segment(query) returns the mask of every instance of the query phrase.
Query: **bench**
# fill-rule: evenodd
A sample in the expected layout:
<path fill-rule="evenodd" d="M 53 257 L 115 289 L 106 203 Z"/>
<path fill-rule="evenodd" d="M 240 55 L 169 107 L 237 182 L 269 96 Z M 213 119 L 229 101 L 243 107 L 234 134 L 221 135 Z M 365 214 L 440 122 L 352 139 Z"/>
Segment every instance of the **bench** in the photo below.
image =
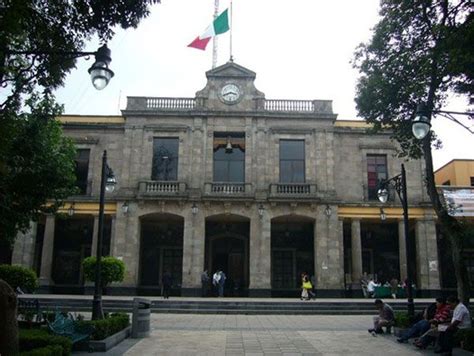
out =
<path fill-rule="evenodd" d="M 43 317 L 42 312 L 39 301 L 37 299 L 31 300 L 18 298 L 17 311 L 17 315 L 23 315 L 24 320 L 30 321 L 34 321 L 39 323 L 42 322 Z"/>
<path fill-rule="evenodd" d="M 60 313 L 56 313 L 55 321 L 51 322 L 47 321 L 48 327 L 50 331 L 56 335 L 63 336 L 67 337 L 71 339 L 73 345 L 82 341 L 88 340 L 94 331 L 93 327 L 89 325 L 81 325 L 72 319 L 67 317 Z"/>

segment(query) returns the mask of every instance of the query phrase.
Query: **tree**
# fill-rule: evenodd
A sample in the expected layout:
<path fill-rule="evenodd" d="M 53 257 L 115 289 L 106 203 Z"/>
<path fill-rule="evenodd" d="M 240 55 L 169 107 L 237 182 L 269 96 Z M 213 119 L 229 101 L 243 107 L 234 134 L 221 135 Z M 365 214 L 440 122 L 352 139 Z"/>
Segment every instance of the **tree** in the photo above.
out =
<path fill-rule="evenodd" d="M 103 287 L 107 286 L 109 283 L 116 282 L 122 282 L 124 278 L 125 274 L 125 266 L 124 262 L 112 256 L 107 256 L 102 258 L 101 259 L 101 279 Z M 96 257 L 91 256 L 84 259 L 82 263 L 85 277 L 89 281 L 95 281 L 96 267 Z"/>
<path fill-rule="evenodd" d="M 459 297 L 465 302 L 469 302 L 470 292 L 469 276 L 462 257 L 463 237 L 468 231 L 462 222 L 450 216 L 436 189 L 434 178 L 431 145 L 436 139 L 435 135 L 431 135 L 421 142 L 416 140 L 412 135 L 410 125 L 416 111 L 417 104 L 425 102 L 430 112 L 441 109 L 449 93 L 453 91 L 472 96 L 474 92 L 473 82 L 474 74 L 472 64 L 474 60 L 474 49 L 472 45 L 474 36 L 474 27 L 471 1 L 465 0 L 381 0 L 381 19 L 374 29 L 373 36 L 369 43 L 360 45 L 356 51 L 354 65 L 362 73 L 357 84 L 356 102 L 358 113 L 374 126 L 375 131 L 387 126 L 393 130 L 393 136 L 400 144 L 400 156 L 414 158 L 425 157 L 425 175 L 427 192 L 437 216 L 441 231 L 450 241 Z"/>
<path fill-rule="evenodd" d="M 62 85 L 67 73 L 75 66 L 74 52 L 84 51 L 85 43 L 96 34 L 103 43 L 113 37 L 114 27 L 135 28 L 141 20 L 149 14 L 151 6 L 160 0 L 113 0 L 95 1 L 79 0 L 75 1 L 59 0 L 42 1 L 36 0 L 6 0 L 0 6 L 0 83 L 2 90 L 0 106 L 0 252 L 0 261 L 8 261 L 12 244 L 17 233 L 27 229 L 31 220 L 36 220 L 41 213 L 53 213 L 65 198 L 74 192 L 74 145 L 62 136 L 60 125 L 54 120 L 63 110 L 54 101 L 51 91 Z M 48 199 L 54 202 L 50 205 L 46 204 Z M 17 54 L 27 52 L 31 54 Z"/>

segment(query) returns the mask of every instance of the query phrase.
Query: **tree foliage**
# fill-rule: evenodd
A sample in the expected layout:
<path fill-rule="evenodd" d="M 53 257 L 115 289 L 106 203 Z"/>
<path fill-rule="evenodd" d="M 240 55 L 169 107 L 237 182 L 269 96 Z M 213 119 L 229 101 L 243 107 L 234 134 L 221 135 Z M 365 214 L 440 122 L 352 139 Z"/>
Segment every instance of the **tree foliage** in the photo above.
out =
<path fill-rule="evenodd" d="M 465 300 L 469 300 L 469 278 L 461 256 L 462 248 L 462 236 L 466 233 L 462 223 L 451 217 L 440 199 L 435 186 L 431 150 L 431 144 L 435 138 L 433 134 L 423 141 L 417 141 L 411 134 L 411 121 L 415 115 L 417 104 L 426 103 L 429 112 L 441 109 L 445 103 L 448 93 L 453 92 L 473 97 L 474 91 L 473 78 L 474 48 L 473 44 L 474 32 L 472 2 L 467 0 L 381 0 L 380 20 L 374 29 L 373 36 L 369 43 L 360 45 L 356 51 L 354 64 L 361 74 L 357 84 L 356 102 L 358 113 L 374 126 L 376 131 L 383 126 L 393 129 L 393 136 L 401 146 L 400 155 L 415 158 L 425 157 L 425 176 L 428 194 L 438 217 L 443 233 L 447 235 L 452 247 L 459 295 Z"/>
<path fill-rule="evenodd" d="M 54 212 L 64 198 L 72 194 L 75 180 L 74 173 L 74 145 L 62 136 L 60 126 L 54 119 L 63 112 L 50 93 L 63 84 L 67 73 L 75 66 L 74 52 L 84 51 L 86 41 L 97 35 L 101 42 L 111 39 L 117 26 L 124 28 L 137 27 L 139 21 L 149 15 L 151 5 L 160 0 L 74 0 L 7 0 L 0 3 L 0 215 L 0 261 L 6 248 L 10 247 L 18 231 L 26 230 L 31 220 L 35 220 L 41 213 Z M 46 207 L 47 199 L 52 199 L 54 203 Z"/>
<path fill-rule="evenodd" d="M 101 258 L 101 277 L 102 285 L 105 286 L 112 282 L 122 282 L 124 278 L 125 274 L 125 266 L 124 262 L 112 256 L 108 256 Z M 83 267 L 84 273 L 86 280 L 91 281 L 95 281 L 96 265 L 96 257 L 88 257 L 83 260 Z"/>

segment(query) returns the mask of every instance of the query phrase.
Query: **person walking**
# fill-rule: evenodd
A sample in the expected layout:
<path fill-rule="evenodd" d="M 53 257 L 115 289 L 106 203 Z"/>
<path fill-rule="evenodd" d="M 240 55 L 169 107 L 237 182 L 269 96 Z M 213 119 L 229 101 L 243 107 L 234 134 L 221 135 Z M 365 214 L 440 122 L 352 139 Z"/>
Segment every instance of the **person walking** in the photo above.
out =
<path fill-rule="evenodd" d="M 165 271 L 162 277 L 162 281 L 163 295 L 164 299 L 169 299 L 170 290 L 172 285 L 172 277 L 169 271 Z"/>
<path fill-rule="evenodd" d="M 221 270 L 220 272 L 219 270 L 219 275 L 220 275 L 218 283 L 218 291 L 219 297 L 224 297 L 224 289 L 225 285 L 226 277 L 225 273 Z"/>
<path fill-rule="evenodd" d="M 218 270 L 213 274 L 212 283 L 214 287 L 214 294 L 215 296 L 219 296 L 219 288 L 220 274 L 220 270 Z"/>
<path fill-rule="evenodd" d="M 208 287 L 210 278 L 207 270 L 204 270 L 201 275 L 202 294 L 202 297 L 206 297 L 208 293 Z"/>
<path fill-rule="evenodd" d="M 312 290 L 314 288 L 313 287 L 308 275 L 306 274 L 304 274 L 302 280 L 302 299 L 309 300 L 313 297 L 315 296 Z"/>

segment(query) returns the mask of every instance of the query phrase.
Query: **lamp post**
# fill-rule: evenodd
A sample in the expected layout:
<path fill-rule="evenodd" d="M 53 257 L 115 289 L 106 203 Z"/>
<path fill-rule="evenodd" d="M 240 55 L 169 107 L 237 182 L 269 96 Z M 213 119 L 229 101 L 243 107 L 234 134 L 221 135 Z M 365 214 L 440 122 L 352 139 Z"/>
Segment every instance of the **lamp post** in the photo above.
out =
<path fill-rule="evenodd" d="M 93 86 L 98 90 L 104 89 L 108 84 L 110 80 L 114 75 L 114 72 L 109 67 L 111 60 L 111 52 L 105 43 L 95 52 L 80 52 L 46 51 L 6 51 L 6 54 L 11 55 L 55 55 L 62 56 L 65 60 L 95 55 L 95 61 L 88 71 L 90 75 Z"/>
<path fill-rule="evenodd" d="M 414 306 L 411 273 L 411 264 L 409 250 L 410 245 L 409 242 L 408 209 L 406 178 L 405 166 L 402 163 L 401 168 L 401 174 L 398 175 L 382 182 L 381 183 L 377 193 L 379 201 L 383 203 L 387 202 L 389 194 L 388 188 L 392 186 L 396 191 L 402 204 L 403 210 L 404 229 L 406 254 L 407 282 L 407 306 L 409 317 L 414 317 Z"/>
<path fill-rule="evenodd" d="M 102 306 L 102 297 L 101 274 L 101 266 L 102 248 L 104 225 L 104 213 L 105 191 L 109 192 L 113 192 L 116 184 L 116 180 L 112 170 L 107 163 L 107 151 L 104 149 L 102 160 L 101 182 L 100 189 L 99 214 L 98 229 L 98 235 L 96 257 L 95 281 L 93 303 L 92 320 L 103 319 L 104 316 Z"/>

